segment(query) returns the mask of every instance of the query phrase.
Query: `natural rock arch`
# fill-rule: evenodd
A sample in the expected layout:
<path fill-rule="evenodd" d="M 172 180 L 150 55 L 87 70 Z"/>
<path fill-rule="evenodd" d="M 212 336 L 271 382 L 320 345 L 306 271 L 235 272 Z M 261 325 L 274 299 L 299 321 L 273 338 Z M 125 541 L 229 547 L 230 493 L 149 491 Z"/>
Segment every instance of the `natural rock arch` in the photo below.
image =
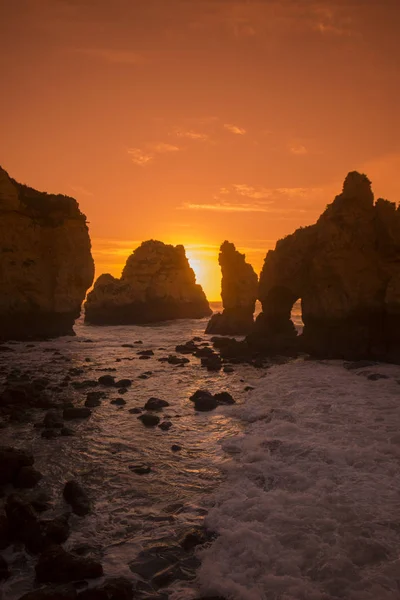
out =
<path fill-rule="evenodd" d="M 327 208 L 315 225 L 300 229 L 278 242 L 275 249 L 267 254 L 260 278 L 259 295 L 263 310 L 248 341 L 252 344 L 271 352 L 304 350 L 316 356 L 335 358 L 373 358 L 396 361 L 400 360 L 400 231 L 400 212 L 394 203 L 379 199 L 375 204 L 370 182 L 365 175 L 352 171 L 345 179 L 343 190 Z M 301 298 L 304 328 L 302 336 L 296 336 L 290 318 L 290 311 L 297 298 Z"/>

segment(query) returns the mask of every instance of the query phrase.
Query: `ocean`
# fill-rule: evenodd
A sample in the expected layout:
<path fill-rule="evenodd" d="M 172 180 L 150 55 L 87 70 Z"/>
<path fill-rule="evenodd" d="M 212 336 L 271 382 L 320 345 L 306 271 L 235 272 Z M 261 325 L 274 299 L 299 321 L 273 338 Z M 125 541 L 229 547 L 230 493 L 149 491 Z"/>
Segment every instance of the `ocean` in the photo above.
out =
<path fill-rule="evenodd" d="M 13 423 L 0 430 L 1 444 L 26 448 L 35 454 L 35 467 L 45 475 L 37 487 L 51 493 L 52 507 L 45 515 L 50 518 L 69 510 L 62 498 L 63 483 L 72 478 L 81 482 L 95 505 L 87 517 L 71 516 L 71 534 L 65 545 L 66 550 L 87 548 L 102 561 L 106 577 L 123 576 L 133 580 L 139 598 L 186 600 L 214 594 L 232 600 L 397 600 L 400 596 L 400 366 L 382 364 L 348 369 L 342 361 L 313 361 L 303 358 L 261 369 L 236 364 L 232 373 L 206 371 L 195 356 L 183 368 L 157 360 L 174 353 L 175 346 L 198 336 L 206 342 L 206 319 L 177 321 L 146 326 L 114 327 L 85 326 L 81 320 L 75 325 L 76 336 L 40 342 L 7 344 L 15 351 L 0 354 L 0 386 L 11 371 L 20 376 L 49 378 L 49 390 L 71 372 L 71 382 L 95 379 L 104 374 L 133 380 L 121 407 L 110 402 L 119 396 L 115 388 L 106 388 L 107 397 L 88 419 L 72 423 L 76 436 L 46 440 L 31 423 Z M 151 548 L 177 545 L 187 532 L 204 525 L 216 535 L 197 550 L 184 578 L 166 583 L 156 594 L 135 569 L 138 558 Z M 34 587 L 34 565 L 36 560 L 17 545 L 1 552 L 9 562 L 13 576 L 1 585 L 0 599 L 15 600 Z M 173 424 L 168 431 L 146 427 L 128 410 L 142 407 L 152 395 L 170 403 L 159 415 Z M 230 392 L 236 401 L 234 406 L 221 406 L 212 412 L 196 413 L 189 398 L 196 389 Z M 53 394 L 82 405 L 89 389 L 76 389 L 71 385 Z M 142 463 L 151 467 L 150 473 L 139 475 L 129 468 Z M 301 330 L 300 307 L 293 310 L 294 323 Z M 154 355 L 142 360 L 136 352 L 152 349 Z M 172 452 L 172 444 L 182 447 Z"/>

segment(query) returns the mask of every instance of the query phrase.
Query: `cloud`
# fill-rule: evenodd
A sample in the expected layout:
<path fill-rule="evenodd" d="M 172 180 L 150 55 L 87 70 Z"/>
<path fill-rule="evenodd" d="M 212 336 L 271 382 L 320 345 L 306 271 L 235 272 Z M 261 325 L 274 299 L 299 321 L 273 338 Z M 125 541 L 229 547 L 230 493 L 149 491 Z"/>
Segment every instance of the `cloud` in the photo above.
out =
<path fill-rule="evenodd" d="M 252 186 L 245 184 L 235 184 L 231 187 L 233 187 L 234 191 L 240 195 L 243 196 L 255 199 L 260 199 L 269 198 L 271 195 L 271 190 L 266 188 L 261 188 L 257 189 Z M 227 193 L 227 190 L 222 193 Z"/>
<path fill-rule="evenodd" d="M 158 153 L 164 153 L 175 152 L 180 150 L 180 148 L 174 145 L 166 143 L 160 142 L 161 143 L 151 144 L 150 143 L 149 147 L 153 152 Z"/>
<path fill-rule="evenodd" d="M 299 156 L 308 154 L 308 151 L 306 147 L 302 144 L 290 144 L 289 147 L 289 152 L 295 155 L 299 155 Z"/>
<path fill-rule="evenodd" d="M 179 129 L 174 132 L 177 137 L 190 139 L 196 141 L 205 141 L 209 140 L 209 136 L 208 134 L 192 130 L 187 130 Z"/>
<path fill-rule="evenodd" d="M 220 212 L 270 212 L 269 207 L 265 206 L 252 204 L 248 203 L 235 203 L 222 202 L 218 203 L 209 204 L 186 203 L 178 208 L 185 210 L 209 211 Z"/>
<path fill-rule="evenodd" d="M 234 134 L 239 135 L 244 135 L 246 134 L 246 130 L 245 129 L 240 127 L 233 124 L 224 124 L 223 127 L 228 131 L 229 131 Z"/>
<path fill-rule="evenodd" d="M 145 166 L 149 164 L 154 158 L 154 155 L 144 151 L 139 148 L 132 148 L 127 150 L 127 152 L 131 157 L 132 162 L 140 166 Z"/>
<path fill-rule="evenodd" d="M 133 163 L 139 166 L 146 166 L 154 160 L 157 154 L 164 154 L 176 152 L 181 149 L 177 146 L 162 142 L 152 143 L 146 145 L 145 149 L 137 148 L 131 148 L 127 149 L 127 152 L 130 156 Z"/>
<path fill-rule="evenodd" d="M 106 48 L 79 48 L 74 51 L 89 57 L 101 60 L 110 64 L 140 65 L 148 61 L 143 54 L 130 50 L 121 50 Z"/>

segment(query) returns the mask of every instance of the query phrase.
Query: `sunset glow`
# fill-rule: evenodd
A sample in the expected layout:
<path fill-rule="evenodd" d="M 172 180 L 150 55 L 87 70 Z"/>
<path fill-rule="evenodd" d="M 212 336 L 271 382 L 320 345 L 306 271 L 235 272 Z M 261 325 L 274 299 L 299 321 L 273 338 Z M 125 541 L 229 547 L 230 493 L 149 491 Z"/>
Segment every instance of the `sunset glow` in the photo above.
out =
<path fill-rule="evenodd" d="M 119 277 L 127 256 L 146 238 L 185 245 L 190 262 L 211 301 L 219 297 L 220 273 L 217 261 L 219 245 L 226 239 L 235 243 L 259 273 L 267 250 L 274 247 L 276 240 L 301 226 L 313 223 L 340 188 L 346 172 L 355 169 L 368 174 L 377 195 L 400 201 L 400 116 L 397 108 L 400 11 L 397 1 L 307 0 L 168 0 L 90 0 L 0 0 L 2 29 L 0 63 L 7 92 L 2 95 L 0 164 L 15 178 L 41 190 L 75 196 L 89 221 L 97 276 L 107 271 Z"/>

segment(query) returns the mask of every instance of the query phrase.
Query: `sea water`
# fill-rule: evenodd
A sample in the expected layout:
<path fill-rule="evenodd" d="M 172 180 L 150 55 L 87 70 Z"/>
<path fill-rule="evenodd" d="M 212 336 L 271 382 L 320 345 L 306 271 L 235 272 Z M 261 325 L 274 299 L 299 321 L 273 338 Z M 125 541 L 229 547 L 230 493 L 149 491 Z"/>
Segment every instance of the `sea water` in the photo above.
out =
<path fill-rule="evenodd" d="M 1 443 L 26 448 L 35 454 L 35 466 L 45 475 L 38 487 L 52 492 L 53 504 L 49 517 L 66 511 L 61 492 L 66 479 L 78 479 L 94 501 L 93 512 L 84 518 L 71 516 L 71 535 L 65 545 L 68 550 L 87 543 L 99 553 L 106 575 L 136 578 L 128 566 L 142 550 L 155 543 L 178 540 L 190 527 L 203 525 L 219 535 L 198 553 L 201 561 L 195 582 L 177 582 L 164 590 L 172 600 L 186 600 L 207 593 L 235 600 L 324 600 L 342 598 L 353 600 L 391 600 L 400 599 L 400 469 L 400 367 L 380 364 L 366 369 L 345 369 L 342 361 L 310 361 L 301 359 L 263 369 L 234 364 L 234 373 L 207 372 L 193 356 L 185 367 L 174 366 L 157 360 L 174 352 L 175 346 L 198 336 L 207 341 L 204 331 L 207 320 L 184 320 L 147 326 L 103 327 L 76 325 L 76 337 L 41 342 L 12 344 L 13 352 L 0 354 L 2 377 L 15 368 L 58 384 L 72 367 L 84 370 L 75 380 L 94 379 L 107 373 L 134 381 L 125 396 L 126 406 L 119 408 L 109 402 L 118 395 L 114 387 L 88 420 L 73 424 L 76 436 L 45 441 L 31 423 L 12 424 L 1 431 Z M 35 559 L 16 546 L 3 552 L 10 561 L 13 575 L 2 587 L 3 600 L 15 600 L 33 587 Z M 152 395 L 170 402 L 161 415 L 173 424 L 169 431 L 145 428 L 129 409 L 143 406 Z M 206 413 L 196 413 L 188 397 L 198 389 L 230 392 L 238 404 Z M 74 390 L 71 386 L 54 396 L 82 404 L 88 390 Z M 128 468 L 137 462 L 151 466 L 149 475 L 137 475 Z M 149 360 L 139 359 L 138 351 L 146 349 L 155 352 Z M 302 328 L 299 307 L 292 312 L 296 326 Z M 182 446 L 180 452 L 171 452 L 172 443 Z"/>

